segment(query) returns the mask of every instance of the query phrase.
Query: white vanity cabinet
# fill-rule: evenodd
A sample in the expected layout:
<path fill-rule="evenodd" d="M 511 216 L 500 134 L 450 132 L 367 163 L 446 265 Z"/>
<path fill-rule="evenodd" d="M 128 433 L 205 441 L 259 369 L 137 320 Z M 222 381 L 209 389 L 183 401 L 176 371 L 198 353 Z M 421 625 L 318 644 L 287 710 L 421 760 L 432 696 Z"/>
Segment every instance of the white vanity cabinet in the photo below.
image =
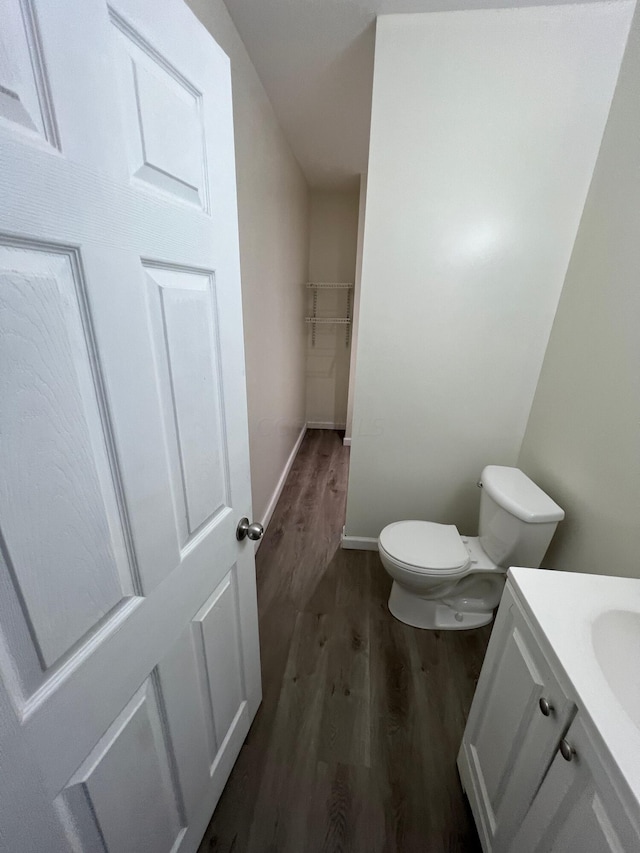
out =
<path fill-rule="evenodd" d="M 532 630 L 507 585 L 500 606 L 467 723 L 458 761 L 461 778 L 471 805 L 484 850 L 504 850 L 520 825 L 553 759 L 559 742 L 575 711 L 575 706 L 566 696 L 534 637 Z"/>
<path fill-rule="evenodd" d="M 586 713 L 581 714 L 580 701 L 564 671 L 518 597 L 515 586 L 508 579 L 467 722 L 458 758 L 460 777 L 471 806 L 484 853 L 625 853 L 640 850 L 640 831 L 630 816 L 602 754 L 603 744 L 592 734 Z"/>
<path fill-rule="evenodd" d="M 640 850 L 640 841 L 636 829 L 623 804 L 623 799 L 599 754 L 587 726 L 578 715 L 567 732 L 524 820 L 508 849 L 514 853 L 591 853 L 620 853 Z"/>

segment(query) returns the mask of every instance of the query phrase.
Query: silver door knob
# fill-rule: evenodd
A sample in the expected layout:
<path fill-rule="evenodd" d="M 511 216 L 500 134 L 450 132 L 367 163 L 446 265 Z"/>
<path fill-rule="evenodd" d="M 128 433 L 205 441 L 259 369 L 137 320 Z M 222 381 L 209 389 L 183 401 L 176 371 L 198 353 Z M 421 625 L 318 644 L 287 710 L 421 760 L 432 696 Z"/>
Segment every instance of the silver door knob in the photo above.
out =
<path fill-rule="evenodd" d="M 567 761 L 571 761 L 575 754 L 575 750 L 571 745 L 566 739 L 562 739 L 559 746 L 559 750 L 563 758 Z"/>
<path fill-rule="evenodd" d="M 540 710 L 544 716 L 549 717 L 553 710 L 553 707 L 546 698 L 542 697 L 539 700 L 539 704 Z"/>
<path fill-rule="evenodd" d="M 249 523 L 248 517 L 243 517 L 238 524 L 236 531 L 237 540 L 241 541 L 246 537 L 251 540 L 256 541 L 262 538 L 264 531 L 263 525 L 257 522 Z"/>

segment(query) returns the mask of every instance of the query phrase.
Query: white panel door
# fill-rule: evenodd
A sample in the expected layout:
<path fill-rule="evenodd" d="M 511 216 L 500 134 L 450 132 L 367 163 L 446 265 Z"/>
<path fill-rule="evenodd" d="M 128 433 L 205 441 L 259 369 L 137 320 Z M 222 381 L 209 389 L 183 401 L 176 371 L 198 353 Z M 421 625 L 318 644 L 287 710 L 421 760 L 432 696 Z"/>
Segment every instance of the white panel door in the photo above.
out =
<path fill-rule="evenodd" d="M 234 532 L 241 516 L 251 516 L 229 60 L 180 0 L 0 0 L 0 597 L 0 849 L 12 853 L 193 851 L 199 843 L 261 697 L 253 551 L 250 542 L 237 543 Z"/>

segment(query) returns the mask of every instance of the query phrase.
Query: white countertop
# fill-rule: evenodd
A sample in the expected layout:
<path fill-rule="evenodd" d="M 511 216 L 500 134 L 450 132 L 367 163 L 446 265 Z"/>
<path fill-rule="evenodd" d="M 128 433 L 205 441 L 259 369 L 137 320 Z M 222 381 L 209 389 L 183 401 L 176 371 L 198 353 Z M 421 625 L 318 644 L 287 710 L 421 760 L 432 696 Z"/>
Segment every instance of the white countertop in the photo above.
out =
<path fill-rule="evenodd" d="M 524 568 L 511 568 L 508 575 L 519 597 L 547 640 L 574 689 L 576 704 L 589 716 L 639 804 L 640 800 L 640 727 L 618 701 L 599 665 L 592 640 L 592 625 L 599 615 L 613 610 L 630 611 L 640 614 L 640 580 L 598 575 Z M 640 648 L 620 648 L 620 664 L 628 676 L 640 683 Z"/>

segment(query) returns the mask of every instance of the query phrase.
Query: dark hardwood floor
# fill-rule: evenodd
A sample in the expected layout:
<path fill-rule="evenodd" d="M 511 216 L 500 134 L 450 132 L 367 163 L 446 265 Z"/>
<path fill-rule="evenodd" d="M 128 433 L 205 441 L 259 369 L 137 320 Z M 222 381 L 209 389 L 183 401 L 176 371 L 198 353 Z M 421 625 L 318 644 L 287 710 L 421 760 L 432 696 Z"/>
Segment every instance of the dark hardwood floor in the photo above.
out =
<path fill-rule="evenodd" d="M 308 431 L 257 556 L 257 575 L 264 699 L 200 847 L 199 853 L 313 853 L 317 851 L 353 853 L 447 853 L 481 850 L 457 774 L 456 755 L 490 631 L 434 632 L 414 629 L 393 619 L 386 606 L 391 583 L 375 552 L 340 550 L 340 538 L 344 517 L 349 452 L 335 431 Z"/>

